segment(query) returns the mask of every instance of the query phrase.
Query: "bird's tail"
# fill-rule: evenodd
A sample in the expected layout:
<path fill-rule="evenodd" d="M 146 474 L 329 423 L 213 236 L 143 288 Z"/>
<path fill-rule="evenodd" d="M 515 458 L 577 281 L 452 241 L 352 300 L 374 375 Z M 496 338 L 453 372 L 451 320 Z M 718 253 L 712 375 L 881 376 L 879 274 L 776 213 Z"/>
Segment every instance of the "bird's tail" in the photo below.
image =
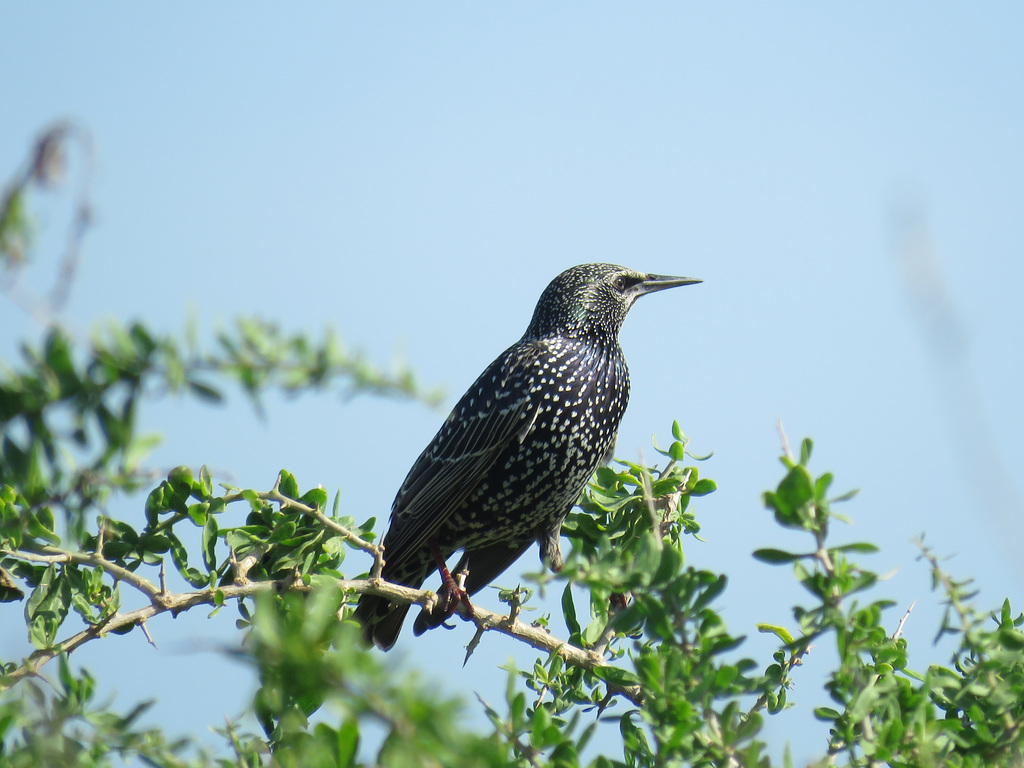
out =
<path fill-rule="evenodd" d="M 388 598 L 367 594 L 361 596 L 353 616 L 363 628 L 364 638 L 367 645 L 375 645 L 385 651 L 390 649 L 396 642 L 409 609 L 410 604 L 391 604 Z"/>
<path fill-rule="evenodd" d="M 388 650 L 395 644 L 410 608 L 409 604 L 392 603 L 387 597 L 369 594 L 362 594 L 353 615 L 363 628 L 364 638 L 367 645 L 375 645 L 384 651 Z M 386 582 L 417 588 L 424 582 L 432 566 L 428 555 L 427 559 L 406 558 L 397 562 L 393 560 L 386 563 L 381 575 Z"/>

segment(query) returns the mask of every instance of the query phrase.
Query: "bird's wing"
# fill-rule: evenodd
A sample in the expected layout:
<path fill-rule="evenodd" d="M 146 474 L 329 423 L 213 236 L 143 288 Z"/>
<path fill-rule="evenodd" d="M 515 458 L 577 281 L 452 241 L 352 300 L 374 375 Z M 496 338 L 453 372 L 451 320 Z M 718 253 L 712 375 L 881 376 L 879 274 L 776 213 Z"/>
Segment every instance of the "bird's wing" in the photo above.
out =
<path fill-rule="evenodd" d="M 414 464 L 399 491 L 392 507 L 391 525 L 385 540 L 385 557 L 393 566 L 423 546 L 471 494 L 507 447 L 515 441 L 523 442 L 533 427 L 539 408 L 539 403 L 531 403 L 531 389 L 537 368 L 536 363 L 546 350 L 542 343 L 520 344 L 509 349 L 485 370 L 457 404 L 439 431 Z"/>

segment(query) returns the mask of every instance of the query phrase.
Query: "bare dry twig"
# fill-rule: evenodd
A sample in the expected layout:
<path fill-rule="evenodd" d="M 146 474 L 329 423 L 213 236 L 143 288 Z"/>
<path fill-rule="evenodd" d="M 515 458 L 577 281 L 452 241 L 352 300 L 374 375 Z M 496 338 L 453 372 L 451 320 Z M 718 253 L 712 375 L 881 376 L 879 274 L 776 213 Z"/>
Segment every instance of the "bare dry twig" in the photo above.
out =
<path fill-rule="evenodd" d="M 916 600 L 914 600 L 908 608 L 899 622 L 898 626 L 892 637 L 893 640 L 897 640 L 902 636 L 905 624 L 916 605 Z"/>

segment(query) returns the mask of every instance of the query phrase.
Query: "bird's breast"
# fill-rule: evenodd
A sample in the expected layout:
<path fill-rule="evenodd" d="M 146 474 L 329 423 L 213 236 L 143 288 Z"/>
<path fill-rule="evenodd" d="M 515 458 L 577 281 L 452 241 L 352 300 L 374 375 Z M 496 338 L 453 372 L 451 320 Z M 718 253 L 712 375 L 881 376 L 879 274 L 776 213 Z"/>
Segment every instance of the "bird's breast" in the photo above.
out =
<path fill-rule="evenodd" d="M 537 473 L 537 482 L 564 479 L 567 488 L 582 486 L 613 447 L 620 422 L 628 401 L 629 391 L 628 369 L 619 351 L 580 345 L 556 345 L 538 359 L 530 390 L 532 425 L 517 450 L 507 457 L 508 470 L 519 469 Z"/>

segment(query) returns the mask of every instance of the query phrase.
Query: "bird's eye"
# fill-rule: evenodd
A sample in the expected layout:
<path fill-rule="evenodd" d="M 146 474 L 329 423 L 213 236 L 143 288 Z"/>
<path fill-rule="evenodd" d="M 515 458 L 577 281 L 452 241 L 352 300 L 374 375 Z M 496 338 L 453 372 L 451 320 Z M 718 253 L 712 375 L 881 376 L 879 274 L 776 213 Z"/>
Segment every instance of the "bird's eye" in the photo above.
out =
<path fill-rule="evenodd" d="M 619 275 L 614 279 L 613 284 L 616 289 L 621 292 L 625 291 L 629 287 L 633 284 L 626 275 Z"/>

